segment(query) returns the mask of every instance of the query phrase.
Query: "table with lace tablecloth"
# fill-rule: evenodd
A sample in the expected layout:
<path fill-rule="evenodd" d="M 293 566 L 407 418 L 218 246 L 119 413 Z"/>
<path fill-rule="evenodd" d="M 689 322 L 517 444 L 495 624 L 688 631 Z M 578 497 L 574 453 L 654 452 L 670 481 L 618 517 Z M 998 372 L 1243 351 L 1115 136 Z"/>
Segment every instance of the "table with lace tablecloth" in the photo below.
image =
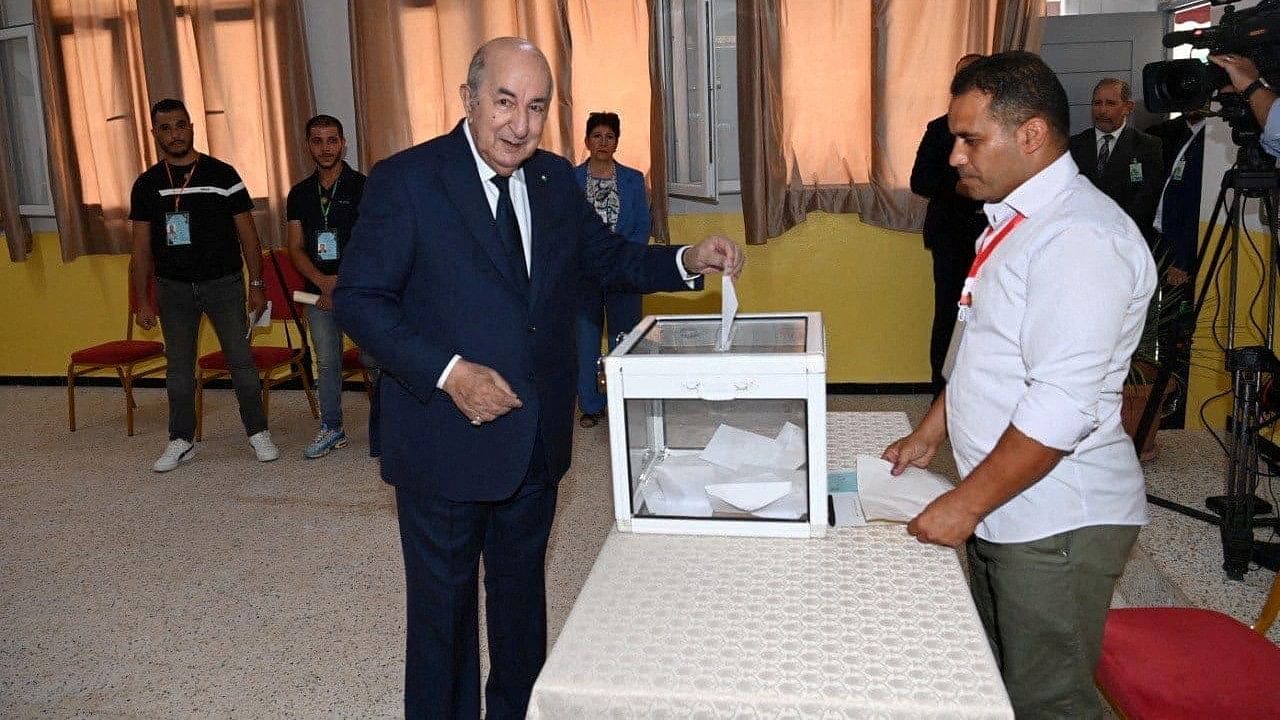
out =
<path fill-rule="evenodd" d="M 534 688 L 528 718 L 554 720 L 577 718 L 1013 718 L 1013 714 L 954 551 L 918 543 L 898 524 L 833 530 L 818 540 L 629 534 L 614 532 L 608 537 Z M 875 453 L 910 429 L 904 413 L 829 413 L 829 467 L 853 467 L 856 453 Z"/>

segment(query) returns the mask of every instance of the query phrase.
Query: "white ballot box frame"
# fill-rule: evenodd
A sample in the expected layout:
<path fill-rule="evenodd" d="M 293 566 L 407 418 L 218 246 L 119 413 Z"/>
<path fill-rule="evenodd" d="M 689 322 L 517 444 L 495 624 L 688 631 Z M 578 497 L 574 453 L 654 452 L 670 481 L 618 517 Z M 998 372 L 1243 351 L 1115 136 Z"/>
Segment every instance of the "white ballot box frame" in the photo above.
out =
<path fill-rule="evenodd" d="M 634 347 L 661 321 L 720 320 L 719 314 L 647 315 L 603 361 L 606 378 L 616 528 L 623 532 L 761 537 L 822 537 L 828 529 L 826 403 L 826 359 L 825 336 L 821 313 L 811 312 L 739 314 L 735 321 L 804 319 L 806 331 L 803 352 L 737 354 L 730 352 L 652 354 L 630 354 Z M 634 514 L 640 502 L 631 486 L 626 401 L 637 399 L 728 401 L 788 399 L 805 401 L 807 494 L 807 521 L 760 519 L 645 517 Z M 661 418 L 649 425 L 649 434 L 660 445 L 665 445 Z"/>

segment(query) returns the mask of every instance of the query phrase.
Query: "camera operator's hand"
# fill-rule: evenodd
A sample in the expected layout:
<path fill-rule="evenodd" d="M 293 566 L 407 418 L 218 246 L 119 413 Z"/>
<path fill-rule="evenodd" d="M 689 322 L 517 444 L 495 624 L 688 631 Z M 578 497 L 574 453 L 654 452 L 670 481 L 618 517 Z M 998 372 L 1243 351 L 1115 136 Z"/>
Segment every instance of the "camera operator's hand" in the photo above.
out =
<path fill-rule="evenodd" d="M 1221 89 L 1225 93 L 1244 92 L 1260 77 L 1260 73 L 1254 62 L 1249 58 L 1238 54 L 1227 53 L 1220 55 L 1210 55 L 1209 60 L 1226 71 L 1231 80 L 1231 84 Z M 1269 115 L 1273 104 L 1277 98 L 1277 93 L 1264 86 L 1257 88 L 1248 95 L 1247 100 L 1259 125 L 1267 129 Z M 1262 141 L 1264 148 L 1274 155 L 1280 145 L 1280 139 L 1270 135 L 1264 130 Z"/>
<path fill-rule="evenodd" d="M 1260 76 L 1258 69 L 1252 60 L 1244 56 L 1232 54 L 1225 54 L 1221 55 L 1210 55 L 1208 60 L 1223 68 L 1231 79 L 1231 85 L 1221 88 L 1222 92 L 1231 93 L 1240 92 Z"/>

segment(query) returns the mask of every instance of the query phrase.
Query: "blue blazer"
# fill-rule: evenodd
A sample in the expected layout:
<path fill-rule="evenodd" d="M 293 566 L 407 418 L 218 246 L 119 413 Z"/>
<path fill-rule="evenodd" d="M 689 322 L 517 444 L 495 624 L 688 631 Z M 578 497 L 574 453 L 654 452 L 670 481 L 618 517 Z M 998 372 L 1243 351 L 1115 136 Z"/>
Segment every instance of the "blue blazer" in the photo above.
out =
<path fill-rule="evenodd" d="M 651 228 L 650 212 L 643 174 L 636 170 L 615 162 L 620 203 L 619 216 L 615 230 L 629 241 L 642 244 L 648 244 Z M 580 189 L 585 193 L 588 174 L 587 163 L 585 162 L 573 169 Z"/>
<path fill-rule="evenodd" d="M 507 499 L 522 482 L 539 435 L 551 477 L 558 480 L 569 467 L 576 391 L 575 316 L 583 281 L 589 279 L 621 291 L 689 290 L 677 267 L 677 247 L 636 245 L 609 231 L 575 185 L 572 165 L 562 157 L 539 150 L 524 164 L 532 221 L 532 261 L 528 285 L 514 278 L 461 124 L 450 133 L 399 153 L 375 165 L 368 179 L 358 221 L 343 259 L 334 296 L 336 319 L 353 340 L 377 359 L 392 381 L 381 383 L 382 475 L 386 481 L 460 502 Z M 454 354 L 491 368 L 506 378 L 524 406 L 482 426 L 474 427 L 435 383 Z"/>

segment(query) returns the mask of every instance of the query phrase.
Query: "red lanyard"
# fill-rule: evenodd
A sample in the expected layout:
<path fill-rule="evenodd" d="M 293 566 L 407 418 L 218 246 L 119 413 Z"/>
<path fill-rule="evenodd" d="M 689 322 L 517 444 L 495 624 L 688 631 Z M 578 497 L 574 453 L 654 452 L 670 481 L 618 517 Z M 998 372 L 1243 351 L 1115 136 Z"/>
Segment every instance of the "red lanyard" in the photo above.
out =
<path fill-rule="evenodd" d="M 969 307 L 972 302 L 972 291 L 976 283 L 977 276 L 981 268 L 1000 244 L 1026 217 L 1020 213 L 1015 213 L 993 236 L 991 227 L 984 235 L 989 236 L 983 243 L 965 279 L 959 302 L 960 307 Z"/>
<path fill-rule="evenodd" d="M 199 160 L 199 153 L 195 159 L 188 174 L 180 190 L 185 190 L 190 184 L 194 175 L 195 170 Z M 171 189 L 174 187 L 173 175 L 169 163 L 165 160 L 165 167 Z M 178 212 L 180 208 L 181 191 L 174 196 L 174 212 Z"/>

